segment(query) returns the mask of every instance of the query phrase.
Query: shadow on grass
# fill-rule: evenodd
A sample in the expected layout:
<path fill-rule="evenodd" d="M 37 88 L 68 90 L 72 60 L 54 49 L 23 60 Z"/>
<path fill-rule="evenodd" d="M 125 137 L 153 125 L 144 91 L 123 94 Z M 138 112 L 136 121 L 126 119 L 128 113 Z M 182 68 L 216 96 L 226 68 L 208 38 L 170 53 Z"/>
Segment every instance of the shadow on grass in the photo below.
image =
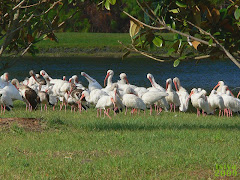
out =
<path fill-rule="evenodd" d="M 110 123 L 110 124 L 106 122 L 106 123 L 86 124 L 82 126 L 85 129 L 92 130 L 97 131 L 95 130 L 101 131 L 112 130 L 117 131 L 126 130 L 133 131 L 146 130 L 146 131 L 166 129 L 173 130 L 199 130 L 203 129 L 212 130 L 219 130 L 217 129 L 226 130 L 240 130 L 240 124 L 230 124 L 232 125 L 226 124 L 173 124 L 175 123 L 169 124 L 155 124 L 157 125 L 151 124 L 139 124 L 135 123 L 131 124 L 123 123 Z"/>

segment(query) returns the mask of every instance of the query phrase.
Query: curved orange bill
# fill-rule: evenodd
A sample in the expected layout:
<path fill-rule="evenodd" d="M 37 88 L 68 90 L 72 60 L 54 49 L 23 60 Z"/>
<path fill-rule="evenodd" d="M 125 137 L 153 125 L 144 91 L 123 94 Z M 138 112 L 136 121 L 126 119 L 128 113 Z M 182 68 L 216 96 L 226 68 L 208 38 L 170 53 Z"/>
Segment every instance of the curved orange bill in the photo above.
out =
<path fill-rule="evenodd" d="M 213 90 L 220 86 L 219 82 L 213 89 Z"/>
<path fill-rule="evenodd" d="M 125 76 L 125 79 L 127 83 L 128 85 L 129 83 L 129 82 L 127 78 Z"/>
<path fill-rule="evenodd" d="M 166 82 L 166 91 L 168 88 L 168 82 Z"/>
<path fill-rule="evenodd" d="M 192 90 L 186 101 L 186 104 L 188 102 L 193 93 Z"/>
<path fill-rule="evenodd" d="M 32 75 L 32 76 L 36 82 L 37 83 L 39 84 L 38 80 L 36 79 L 35 75 Z"/>
<path fill-rule="evenodd" d="M 82 96 L 81 96 L 79 101 L 80 101 L 85 97 L 83 93 Z"/>
<path fill-rule="evenodd" d="M 177 83 L 174 81 L 174 83 L 176 91 L 179 91 Z"/>
<path fill-rule="evenodd" d="M 237 96 L 237 98 L 238 98 L 240 94 L 240 90 Z"/>
<path fill-rule="evenodd" d="M 229 90 L 232 96 L 235 97 L 229 88 L 226 89 Z"/>
<path fill-rule="evenodd" d="M 104 88 L 106 85 L 106 81 L 109 76 L 109 74 L 108 72 L 104 80 Z"/>
<path fill-rule="evenodd" d="M 115 109 L 116 105 L 114 100 L 111 96 L 111 100 L 114 106 Z"/>
<path fill-rule="evenodd" d="M 149 80 L 152 86 L 156 88 L 152 81 L 152 80 L 149 76 Z"/>

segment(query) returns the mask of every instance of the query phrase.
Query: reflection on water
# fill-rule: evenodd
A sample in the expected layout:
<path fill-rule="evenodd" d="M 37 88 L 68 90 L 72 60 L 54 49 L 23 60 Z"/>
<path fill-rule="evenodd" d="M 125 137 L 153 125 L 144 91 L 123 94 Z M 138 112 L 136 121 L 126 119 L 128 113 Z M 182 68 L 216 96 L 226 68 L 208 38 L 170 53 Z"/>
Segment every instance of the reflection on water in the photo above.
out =
<path fill-rule="evenodd" d="M 32 69 L 38 72 L 43 69 L 53 78 L 60 78 L 65 74 L 68 78 L 74 74 L 78 75 L 83 84 L 87 85 L 87 81 L 84 77 L 80 76 L 80 72 L 84 71 L 97 80 L 102 84 L 107 70 L 112 69 L 115 73 L 113 81 L 118 81 L 120 72 L 125 72 L 127 75 L 130 83 L 140 86 L 150 87 L 150 82 L 146 77 L 147 73 L 153 74 L 157 82 L 161 85 L 165 87 L 165 80 L 170 77 L 173 78 L 176 76 L 180 78 L 182 86 L 183 86 L 189 90 L 194 87 L 201 87 L 210 90 L 216 85 L 219 80 L 224 80 L 229 87 L 232 88 L 240 86 L 239 80 L 240 74 L 238 67 L 233 64 L 230 60 L 222 61 L 218 61 L 202 60 L 198 65 L 194 62 L 181 62 L 177 68 L 173 67 L 172 63 L 161 63 L 153 60 L 134 58 L 124 60 L 113 58 L 94 58 L 64 57 L 38 58 L 26 58 L 20 61 L 13 67 L 8 70 L 11 79 L 15 77 L 22 81 L 28 75 L 28 71 Z"/>

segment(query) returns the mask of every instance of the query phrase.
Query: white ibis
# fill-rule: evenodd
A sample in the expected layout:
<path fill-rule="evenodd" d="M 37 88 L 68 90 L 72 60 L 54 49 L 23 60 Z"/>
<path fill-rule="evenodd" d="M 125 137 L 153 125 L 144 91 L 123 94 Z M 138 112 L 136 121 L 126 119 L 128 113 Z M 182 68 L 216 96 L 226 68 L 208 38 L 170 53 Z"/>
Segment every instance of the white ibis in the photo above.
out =
<path fill-rule="evenodd" d="M 166 92 L 166 91 L 163 87 L 156 83 L 156 82 L 152 74 L 148 73 L 147 76 L 147 77 L 149 80 L 152 86 L 153 87 L 148 88 L 147 90 L 151 91 L 155 91 Z M 168 111 L 169 107 L 169 104 L 167 102 L 165 97 L 164 97 L 160 99 L 156 104 L 162 108 L 166 109 L 164 110 L 167 111 Z"/>
<path fill-rule="evenodd" d="M 176 107 L 180 106 L 180 100 L 178 95 L 172 88 L 172 79 L 170 78 L 166 80 L 166 91 L 168 94 L 168 96 L 166 96 L 166 99 L 168 103 L 169 103 L 171 107 L 170 111 L 172 110 L 172 106 L 174 106 L 174 113 L 175 111 L 175 107 L 178 106 Z"/>
<path fill-rule="evenodd" d="M 228 111 L 224 110 L 229 113 L 226 115 L 228 116 L 232 116 L 232 112 L 236 112 L 240 111 L 240 100 L 238 98 L 234 98 L 233 96 L 228 93 L 227 94 L 228 90 L 230 93 L 229 89 L 225 84 L 222 88 L 222 95 L 221 95 L 224 101 L 224 103 L 225 107 L 229 110 Z"/>
<path fill-rule="evenodd" d="M 0 89 L 3 89 L 7 84 L 8 86 L 8 81 L 9 75 L 7 72 L 3 74 L 0 79 Z"/>
<path fill-rule="evenodd" d="M 107 74 L 104 80 L 104 88 L 106 86 L 105 90 L 106 88 L 106 90 L 110 88 L 111 88 L 113 83 L 112 84 L 112 79 L 114 74 L 113 70 L 109 70 L 108 69 Z M 107 82 L 107 87 L 106 84 L 106 80 Z"/>
<path fill-rule="evenodd" d="M 173 82 L 175 86 L 175 88 L 179 97 L 180 103 L 179 110 L 183 112 L 186 112 L 188 109 L 189 101 L 187 101 L 187 100 L 189 96 L 189 94 L 186 89 L 181 86 L 179 78 L 175 77 L 173 80 Z"/>
<path fill-rule="evenodd" d="M 116 108 L 116 104 L 115 103 L 116 97 L 112 96 L 108 96 L 110 95 L 106 96 L 102 96 L 98 101 L 96 105 L 97 110 L 98 108 L 97 113 L 97 117 L 98 115 L 99 110 L 104 109 L 104 114 L 105 114 L 111 119 L 110 115 L 109 117 L 109 112 L 107 111 L 111 108 L 115 108 L 114 109 Z M 114 90 L 116 92 L 117 89 L 115 87 Z M 115 94 L 117 93 L 113 93 Z"/>
<path fill-rule="evenodd" d="M 198 94 L 198 90 L 195 88 L 194 87 L 191 91 L 191 92 L 187 100 L 188 102 L 189 98 L 191 98 L 191 102 L 194 108 L 195 107 L 197 110 L 197 116 L 201 115 L 200 114 L 200 112 L 199 107 L 200 109 L 198 102 L 199 95 Z"/>
<path fill-rule="evenodd" d="M 206 112 L 208 114 L 213 113 L 210 108 L 207 97 L 206 96 L 206 92 L 207 91 L 203 90 L 199 92 L 198 91 L 196 88 L 193 88 L 189 96 L 189 99 L 191 96 L 191 100 L 193 107 L 195 107 L 197 110 L 197 116 L 201 115 L 200 114 L 200 109 L 202 109 L 203 113 Z"/>
<path fill-rule="evenodd" d="M 208 102 L 210 106 L 211 111 L 215 112 L 213 111 L 217 108 L 219 108 L 219 116 L 221 116 L 221 111 L 225 109 L 224 101 L 222 97 L 223 96 L 218 95 L 216 90 L 212 90 L 208 98 Z"/>
<path fill-rule="evenodd" d="M 102 89 L 102 86 L 94 79 L 84 72 L 81 72 L 81 75 L 85 77 L 88 81 L 89 82 L 88 89 L 91 91 L 95 89 Z"/>
<path fill-rule="evenodd" d="M 150 116 L 152 113 L 152 105 L 158 101 L 164 98 L 168 95 L 166 92 L 156 91 L 148 91 L 147 93 L 143 94 L 142 99 L 145 104 L 149 106 L 150 106 Z"/>
<path fill-rule="evenodd" d="M 6 90 L 2 89 L 0 89 L 0 98 L 1 110 L 1 114 L 3 113 L 4 115 L 6 108 L 9 112 L 13 107 L 13 102 L 10 96 Z"/>
<path fill-rule="evenodd" d="M 129 87 L 125 89 L 125 93 L 122 98 L 123 99 L 122 102 L 126 107 L 125 116 L 127 113 L 127 108 L 133 108 L 133 110 L 131 112 L 132 115 L 135 110 L 145 110 L 146 108 L 146 106 L 142 99 L 138 97 L 136 93 L 132 88 Z"/>
<path fill-rule="evenodd" d="M 74 83 L 78 90 L 79 89 L 85 90 L 86 88 L 79 82 L 78 77 L 77 75 L 74 75 L 71 77 L 74 81 Z"/>
<path fill-rule="evenodd" d="M 41 112 L 42 110 L 42 105 L 44 105 L 44 108 L 47 112 L 47 106 L 49 103 L 49 94 L 45 91 L 41 91 L 41 85 L 39 85 L 39 89 L 37 95 L 39 96 L 41 107 Z"/>

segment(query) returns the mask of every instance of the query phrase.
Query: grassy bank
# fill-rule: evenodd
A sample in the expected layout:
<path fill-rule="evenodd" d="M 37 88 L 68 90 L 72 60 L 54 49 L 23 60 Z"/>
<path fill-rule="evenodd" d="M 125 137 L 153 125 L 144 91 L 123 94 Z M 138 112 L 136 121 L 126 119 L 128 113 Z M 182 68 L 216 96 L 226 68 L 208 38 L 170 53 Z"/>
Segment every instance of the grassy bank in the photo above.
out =
<path fill-rule="evenodd" d="M 131 39 L 128 33 L 82 33 L 67 32 L 63 33 L 56 33 L 57 37 L 58 37 L 59 43 L 57 43 L 48 39 L 40 42 L 35 45 L 40 49 L 40 53 L 37 55 L 44 56 L 96 56 L 117 57 L 121 57 L 123 54 L 123 49 L 122 45 L 118 43 L 118 40 L 127 45 L 131 43 Z M 172 36 L 169 34 L 163 34 L 164 37 L 171 40 Z M 132 53 L 134 56 L 139 55 Z"/>
<path fill-rule="evenodd" d="M 65 114 L 65 111 L 50 111 L 41 113 L 39 110 L 35 112 L 25 112 L 24 104 L 16 104 L 14 112 L 7 112 L 3 117 L 24 117 L 39 118 L 41 127 L 36 131 L 32 131 L 28 126 L 24 127 L 15 123 L 1 128 L 0 139 L 1 143 L 0 150 L 0 178 L 3 179 L 137 179 L 200 179 L 215 178 L 214 171 L 216 164 L 222 165 L 224 164 L 240 166 L 239 141 L 240 120 L 238 117 L 228 118 L 219 118 L 216 116 L 211 116 L 196 118 L 196 114 L 190 113 L 163 113 L 158 116 L 151 116 L 142 114 L 131 116 L 126 116 L 122 113 L 118 115 L 111 120 L 107 118 L 96 118 L 96 110 L 93 109 L 81 114 L 77 113 L 70 113 L 69 108 Z M 236 179 L 240 179 L 239 171 Z"/>

